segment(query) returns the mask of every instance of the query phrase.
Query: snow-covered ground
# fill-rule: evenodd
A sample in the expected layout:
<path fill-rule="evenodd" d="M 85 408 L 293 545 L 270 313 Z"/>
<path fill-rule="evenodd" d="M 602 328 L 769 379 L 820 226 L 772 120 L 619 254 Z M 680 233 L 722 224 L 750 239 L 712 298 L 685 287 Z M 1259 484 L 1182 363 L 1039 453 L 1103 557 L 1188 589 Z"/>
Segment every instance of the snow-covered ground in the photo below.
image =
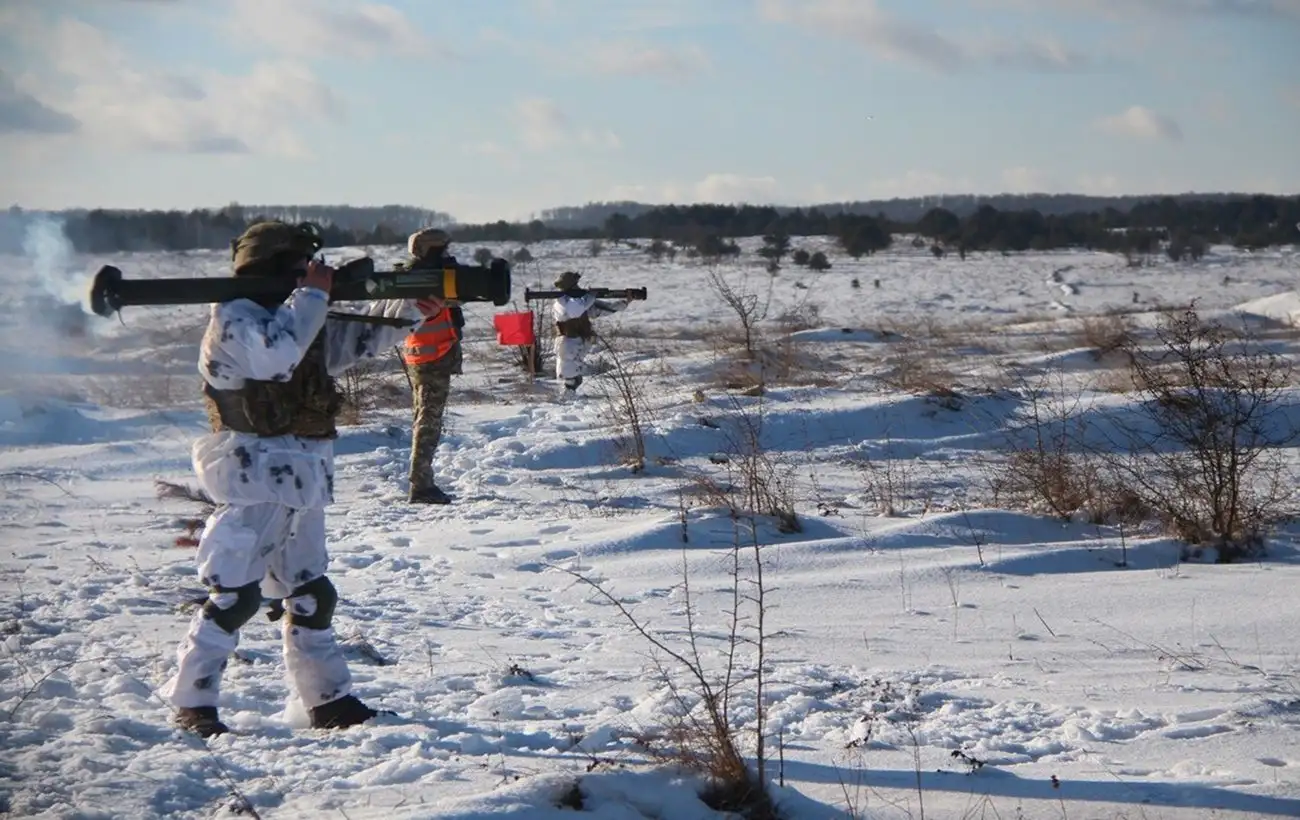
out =
<path fill-rule="evenodd" d="M 854 262 L 817 237 L 794 245 L 828 250 L 835 267 L 819 275 L 790 265 L 770 278 L 752 256 L 717 269 L 731 287 L 772 304 L 760 329 L 771 346 L 766 392 L 748 396 L 728 329 L 736 322 L 697 261 L 654 264 L 637 250 L 614 246 L 592 259 L 584 242 L 541 243 L 514 278 L 517 295 L 575 267 L 588 285 L 649 287 L 650 298 L 602 324 L 644 396 L 648 467 L 636 474 L 619 462 L 625 431 L 598 375 L 568 402 L 549 378 L 530 385 L 491 332 L 492 305 L 470 305 L 466 374 L 457 380 L 437 471 L 458 502 L 444 509 L 405 504 L 409 411 L 372 409 L 338 441 L 338 502 L 329 513 L 333 579 L 343 596 L 335 622 L 350 651 L 359 695 L 399 714 L 344 733 L 315 733 L 285 692 L 275 623 L 250 621 L 224 687 L 223 716 L 235 731 L 205 743 L 174 730 L 157 690 L 171 672 L 189 601 L 202 595 L 178 522 L 195 508 L 154 496 L 154 480 L 189 481 L 188 442 L 203 429 L 194 364 L 205 307 L 128 308 L 121 323 L 64 310 L 100 263 L 116 263 L 129 277 L 225 275 L 225 253 L 69 257 L 50 241 L 0 265 L 9 310 L 0 316 L 0 809 L 24 817 L 566 818 L 576 791 L 593 818 L 713 818 L 689 776 L 656 765 L 644 744 L 674 705 L 660 668 L 676 673 L 580 575 L 595 581 L 673 647 L 687 631 L 683 564 L 706 667 L 717 669 L 731 607 L 733 522 L 710 503 L 701 475 L 722 483 L 744 418 L 757 423 L 774 481 L 791 494 L 802 532 L 760 531 L 766 591 L 767 771 L 790 820 L 917 817 L 1214 818 L 1300 817 L 1300 563 L 1288 532 L 1255 564 L 1179 563 L 1177 543 L 993 507 L 984 485 L 1018 401 L 1004 386 L 1007 368 L 1065 379 L 1113 404 L 1127 398 L 1103 388 L 1106 363 L 1086 350 L 1087 317 L 1124 310 L 1140 325 L 1153 307 L 1195 302 L 1207 314 L 1241 314 L 1292 354 L 1291 292 L 1300 256 L 1292 249 L 1249 255 L 1218 247 L 1203 263 L 1129 268 L 1111 254 L 1061 253 L 939 259 L 909 247 Z M 956 397 L 903 389 L 928 377 L 958 385 Z M 731 710 L 738 721 L 753 724 L 753 688 L 743 686 Z"/>

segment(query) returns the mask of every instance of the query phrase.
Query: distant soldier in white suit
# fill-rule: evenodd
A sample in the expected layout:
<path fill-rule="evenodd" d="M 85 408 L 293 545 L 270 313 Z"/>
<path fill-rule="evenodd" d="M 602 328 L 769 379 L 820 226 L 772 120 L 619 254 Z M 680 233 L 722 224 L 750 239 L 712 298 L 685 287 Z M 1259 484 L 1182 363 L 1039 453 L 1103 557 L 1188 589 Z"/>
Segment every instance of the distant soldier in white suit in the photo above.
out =
<path fill-rule="evenodd" d="M 557 379 L 563 380 L 566 392 L 572 395 L 582 383 L 585 369 L 585 358 L 596 335 L 591 320 L 596 317 L 618 312 L 627 308 L 628 302 L 624 300 L 609 301 L 599 299 L 579 287 L 580 273 L 565 270 L 554 282 L 555 288 L 565 292 L 553 302 L 553 311 L 556 327 L 554 346 Z"/>
<path fill-rule="evenodd" d="M 193 443 L 192 458 L 199 485 L 218 505 L 201 534 L 197 558 L 200 580 L 211 592 L 192 620 L 178 651 L 178 670 L 165 689 L 179 726 L 205 737 L 228 731 L 218 717 L 219 683 L 242 626 L 260 610 L 264 596 L 283 601 L 284 653 L 288 676 L 316 728 L 346 728 L 372 718 L 378 713 L 351 694 L 351 675 L 331 626 L 338 595 L 327 575 L 325 508 L 334 498 L 333 442 L 341 398 L 333 378 L 357 362 L 389 350 L 438 306 L 403 299 L 370 303 L 368 314 L 410 321 L 409 325 L 391 326 L 327 318 L 333 269 L 312 259 L 322 244 L 312 226 L 267 222 L 253 225 L 231 245 L 235 277 L 281 277 L 298 284 L 286 301 L 238 299 L 214 305 L 201 348 L 199 370 L 205 382 L 204 395 L 213 431 Z"/>

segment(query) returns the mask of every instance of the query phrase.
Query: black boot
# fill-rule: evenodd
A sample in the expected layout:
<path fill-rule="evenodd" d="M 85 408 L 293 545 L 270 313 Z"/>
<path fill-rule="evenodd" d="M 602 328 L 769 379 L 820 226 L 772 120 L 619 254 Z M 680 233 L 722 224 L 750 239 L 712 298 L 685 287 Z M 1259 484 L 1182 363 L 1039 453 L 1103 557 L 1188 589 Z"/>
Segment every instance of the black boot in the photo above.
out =
<path fill-rule="evenodd" d="M 353 695 L 346 695 L 333 701 L 310 709 L 312 729 L 342 729 L 361 724 L 381 714 L 392 714 L 388 712 L 380 712 L 369 707 Z"/>
<path fill-rule="evenodd" d="M 439 488 L 431 485 L 425 488 L 413 488 L 409 495 L 409 502 L 415 504 L 427 504 L 446 505 L 451 504 L 452 498 Z"/>
<path fill-rule="evenodd" d="M 179 708 L 174 720 L 176 726 L 204 738 L 208 738 L 228 732 L 228 727 L 219 720 L 217 707 L 183 707 Z"/>

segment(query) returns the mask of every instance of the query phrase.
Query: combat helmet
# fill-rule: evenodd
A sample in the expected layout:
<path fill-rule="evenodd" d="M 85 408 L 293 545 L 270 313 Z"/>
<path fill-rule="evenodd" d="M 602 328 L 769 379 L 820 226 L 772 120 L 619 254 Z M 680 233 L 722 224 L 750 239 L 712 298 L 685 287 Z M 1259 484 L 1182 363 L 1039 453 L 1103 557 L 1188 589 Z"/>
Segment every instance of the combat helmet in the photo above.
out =
<path fill-rule="evenodd" d="M 273 272 L 267 264 L 278 258 L 296 261 L 313 257 L 325 245 L 320 230 L 316 225 L 306 222 L 295 225 L 279 221 L 266 221 L 252 224 L 237 238 L 231 242 L 234 275 L 264 275 Z"/>
<path fill-rule="evenodd" d="M 450 242 L 450 236 L 445 230 L 434 228 L 425 228 L 410 235 L 408 239 L 408 252 L 417 259 L 422 259 L 445 250 Z"/>
<path fill-rule="evenodd" d="M 570 290 L 578 287 L 578 282 L 580 278 L 581 274 L 574 271 L 564 271 L 554 282 L 554 286 L 560 290 Z"/>

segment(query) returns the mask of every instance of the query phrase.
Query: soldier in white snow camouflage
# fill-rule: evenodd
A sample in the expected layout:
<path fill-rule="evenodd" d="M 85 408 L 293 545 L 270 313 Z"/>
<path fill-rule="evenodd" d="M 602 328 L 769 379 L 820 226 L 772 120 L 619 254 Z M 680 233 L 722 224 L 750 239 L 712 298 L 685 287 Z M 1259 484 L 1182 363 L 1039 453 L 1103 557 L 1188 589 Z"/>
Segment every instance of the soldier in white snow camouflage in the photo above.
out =
<path fill-rule="evenodd" d="M 300 284 L 284 302 L 239 299 L 214 305 L 201 348 L 199 367 L 213 431 L 195 441 L 191 454 L 199 485 L 218 504 L 201 534 L 197 559 L 200 579 L 210 592 L 179 648 L 177 672 L 165 689 L 179 725 L 204 737 L 227 731 L 217 712 L 222 673 L 238 642 L 240 628 L 259 611 L 264 596 L 283 601 L 285 663 L 291 683 L 316 728 L 342 728 L 369 720 L 377 713 L 351 694 L 351 675 L 331 626 L 338 595 L 327 575 L 325 508 L 333 499 L 333 442 L 340 397 L 333 378 L 355 363 L 391 348 L 433 308 L 429 303 L 395 300 L 373 302 L 369 314 L 410 321 L 403 328 L 326 318 L 333 269 L 311 259 L 321 242 L 308 227 L 269 222 L 253 225 L 233 243 L 234 275 L 296 278 Z"/>
<path fill-rule="evenodd" d="M 567 270 L 555 280 L 554 286 L 565 293 L 554 300 L 552 309 L 557 334 L 554 341 L 554 352 L 556 364 L 556 377 L 564 382 L 566 393 L 573 394 L 582 383 L 585 370 L 585 358 L 596 336 L 591 320 L 596 317 L 618 312 L 627 308 L 628 302 L 623 300 L 611 301 L 599 299 L 579 287 L 580 273 Z"/>

